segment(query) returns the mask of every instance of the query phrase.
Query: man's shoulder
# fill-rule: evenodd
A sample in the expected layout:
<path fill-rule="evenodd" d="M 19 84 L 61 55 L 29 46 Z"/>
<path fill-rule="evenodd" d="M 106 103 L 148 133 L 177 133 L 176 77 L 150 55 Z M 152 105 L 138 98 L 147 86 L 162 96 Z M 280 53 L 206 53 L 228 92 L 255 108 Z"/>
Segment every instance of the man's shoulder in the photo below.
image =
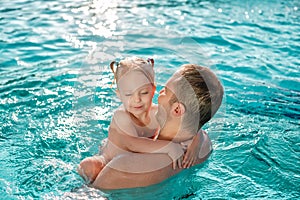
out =
<path fill-rule="evenodd" d="M 152 103 L 152 104 L 151 108 L 156 109 L 158 108 L 158 104 Z"/>
<path fill-rule="evenodd" d="M 152 113 L 156 113 L 158 109 L 158 105 L 153 103 L 150 110 Z"/>
<path fill-rule="evenodd" d="M 203 143 L 201 149 L 199 153 L 199 158 L 201 158 L 199 159 L 204 158 L 212 152 L 212 143 L 210 139 L 208 134 L 205 131 L 203 134 Z"/>
<path fill-rule="evenodd" d="M 212 143 L 207 133 L 205 132 L 203 132 L 203 141 L 202 139 L 200 146 L 201 144 L 201 148 L 199 152 L 198 158 L 202 160 L 204 158 L 208 158 L 210 153 L 212 152 Z M 188 139 L 190 140 L 187 140 L 179 143 L 181 144 L 183 149 L 186 150 L 188 147 L 193 141 L 193 139 Z"/>

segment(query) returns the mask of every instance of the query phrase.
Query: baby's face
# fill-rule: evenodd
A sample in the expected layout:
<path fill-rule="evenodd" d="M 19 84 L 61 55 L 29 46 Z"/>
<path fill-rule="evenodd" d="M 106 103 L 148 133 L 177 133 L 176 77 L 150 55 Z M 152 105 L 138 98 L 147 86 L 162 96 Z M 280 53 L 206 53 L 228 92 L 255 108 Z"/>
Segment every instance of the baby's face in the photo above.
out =
<path fill-rule="evenodd" d="M 118 82 L 119 96 L 126 110 L 132 114 L 136 116 L 138 116 L 146 112 L 148 112 L 151 107 L 152 103 L 152 99 L 154 94 L 155 88 L 153 85 L 143 73 L 139 71 L 131 71 L 122 76 Z"/>

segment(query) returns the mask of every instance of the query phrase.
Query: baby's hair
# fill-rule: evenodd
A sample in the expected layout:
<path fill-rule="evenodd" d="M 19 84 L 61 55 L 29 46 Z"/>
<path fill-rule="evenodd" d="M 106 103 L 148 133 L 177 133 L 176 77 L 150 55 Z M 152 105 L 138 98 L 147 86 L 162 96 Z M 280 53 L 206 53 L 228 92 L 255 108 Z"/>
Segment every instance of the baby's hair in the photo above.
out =
<path fill-rule="evenodd" d="M 141 58 L 135 57 L 129 57 L 122 60 L 119 63 L 115 61 L 113 61 L 110 63 L 110 67 L 114 75 L 114 80 L 116 80 L 118 86 L 118 82 L 123 75 L 133 70 L 139 71 L 143 73 L 149 80 L 154 86 L 154 59 L 150 58 L 147 59 L 147 61 Z"/>

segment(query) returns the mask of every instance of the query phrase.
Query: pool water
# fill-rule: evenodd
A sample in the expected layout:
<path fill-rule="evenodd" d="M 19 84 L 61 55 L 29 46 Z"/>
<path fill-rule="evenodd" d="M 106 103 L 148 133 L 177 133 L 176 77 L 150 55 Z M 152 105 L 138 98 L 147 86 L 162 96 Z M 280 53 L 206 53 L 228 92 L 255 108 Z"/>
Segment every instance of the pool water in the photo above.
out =
<path fill-rule="evenodd" d="M 0 9 L 0 199 L 181 199 L 300 199 L 300 123 L 300 4 L 298 0 L 234 1 L 223 0 L 217 1 L 203 1 L 191 0 L 165 1 L 151 0 L 139 1 L 115 0 L 111 1 L 101 0 L 1 0 Z M 214 70 L 221 80 L 225 89 L 225 97 L 221 108 L 212 121 L 205 126 L 212 139 L 214 150 L 209 160 L 157 185 L 149 187 L 110 192 L 97 190 L 87 187 L 76 172 L 77 164 L 83 159 L 96 153 L 101 140 L 106 137 L 113 111 L 120 103 L 111 87 L 113 76 L 108 67 L 110 61 L 133 55 L 147 58 L 152 56 L 155 60 L 155 68 L 158 90 L 162 88 L 165 82 L 180 65 L 186 63 L 195 63 L 207 66 Z M 157 101 L 157 93 L 153 101 Z"/>

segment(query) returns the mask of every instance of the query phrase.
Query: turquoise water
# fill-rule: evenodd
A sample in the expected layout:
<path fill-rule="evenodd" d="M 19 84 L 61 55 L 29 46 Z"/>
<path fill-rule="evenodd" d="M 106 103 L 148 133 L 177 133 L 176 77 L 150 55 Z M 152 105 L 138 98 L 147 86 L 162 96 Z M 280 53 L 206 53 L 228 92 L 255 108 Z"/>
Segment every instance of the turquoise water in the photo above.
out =
<path fill-rule="evenodd" d="M 151 0 L 147 1 L 63 0 L 52 1 L 30 0 L 1 0 L 0 9 L 0 199 L 102 199 L 224 199 L 300 199 L 300 141 L 299 130 L 300 108 L 300 5 L 298 0 L 258 1 L 251 0 L 241 1 L 196 1 L 165 1 Z M 158 90 L 181 64 L 190 62 L 208 66 L 218 74 L 226 90 L 224 102 L 216 117 L 205 127 L 213 140 L 214 152 L 207 162 L 184 172 L 173 178 L 153 187 L 117 191 L 110 193 L 88 188 L 76 172 L 76 167 L 80 160 L 97 152 L 100 140 L 106 137 L 113 110 L 120 104 L 110 86 L 113 77 L 107 66 L 111 60 L 133 55 L 155 58 Z"/>

